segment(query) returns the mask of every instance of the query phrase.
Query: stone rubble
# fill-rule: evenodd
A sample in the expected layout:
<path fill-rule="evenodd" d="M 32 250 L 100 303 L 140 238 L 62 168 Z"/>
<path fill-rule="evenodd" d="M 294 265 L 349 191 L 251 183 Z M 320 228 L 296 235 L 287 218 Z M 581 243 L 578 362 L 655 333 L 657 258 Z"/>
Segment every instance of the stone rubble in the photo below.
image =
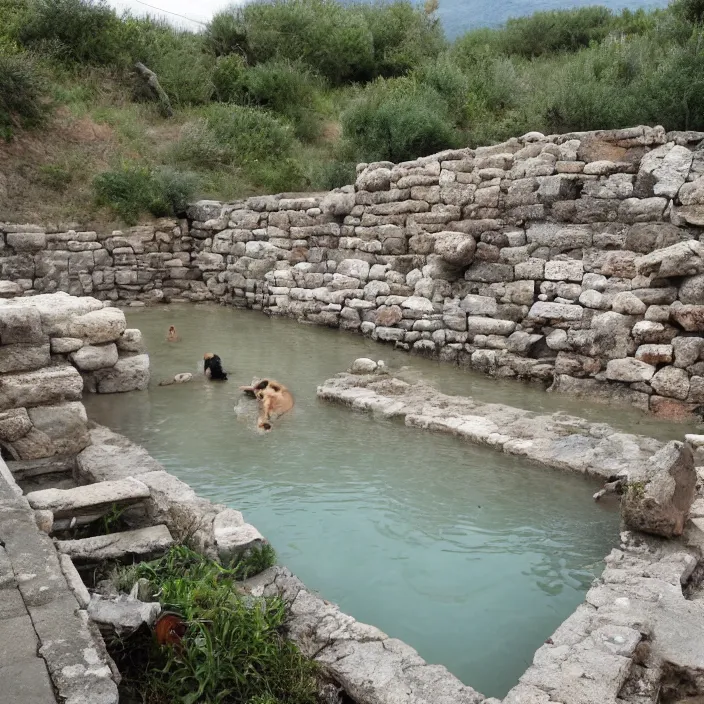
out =
<path fill-rule="evenodd" d="M 628 129 L 555 135 L 531 133 L 492 147 L 452 150 L 400 164 L 385 162 L 358 165 L 355 184 L 324 194 L 258 196 L 227 204 L 205 201 L 192 205 L 185 220 L 160 220 L 155 224 L 106 233 L 0 226 L 0 276 L 5 282 L 2 295 L 32 295 L 58 290 L 123 304 L 211 300 L 356 332 L 420 355 L 469 366 L 496 376 L 539 380 L 556 391 L 636 405 L 668 419 L 699 415 L 704 404 L 704 296 L 704 160 L 700 134 L 640 126 Z M 37 364 L 46 357 L 46 339 L 39 334 L 38 317 L 52 327 L 52 354 L 68 354 L 94 370 L 94 391 L 121 391 L 124 387 L 109 370 L 96 367 L 113 358 L 113 352 L 72 349 L 76 338 L 94 346 L 111 342 L 92 327 L 113 325 L 112 335 L 123 325 L 113 311 L 82 303 L 74 324 L 42 307 L 28 324 L 29 342 L 0 334 L 3 345 L 32 344 L 32 355 L 9 349 L 0 365 Z M 142 387 L 146 370 L 135 357 L 129 383 Z M 678 368 L 677 383 L 659 383 Z M 654 345 L 672 350 L 652 352 Z M 118 343 L 118 354 L 128 351 Z"/>

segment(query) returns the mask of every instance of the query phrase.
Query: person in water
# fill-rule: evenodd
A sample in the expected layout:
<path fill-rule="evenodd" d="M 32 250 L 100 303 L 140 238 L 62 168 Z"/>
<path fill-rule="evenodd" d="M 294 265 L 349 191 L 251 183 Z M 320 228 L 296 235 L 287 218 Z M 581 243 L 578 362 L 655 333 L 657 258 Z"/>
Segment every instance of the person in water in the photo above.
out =
<path fill-rule="evenodd" d="M 259 403 L 259 415 L 257 427 L 268 431 L 272 429 L 271 420 L 284 414 L 292 409 L 294 405 L 293 396 L 287 388 L 279 382 L 271 379 L 262 379 L 251 385 L 240 387 L 247 394 L 255 396 Z"/>
<path fill-rule="evenodd" d="M 204 372 L 206 376 L 213 380 L 227 380 L 227 373 L 223 371 L 221 360 L 219 356 L 213 353 L 206 353 L 204 356 Z"/>
<path fill-rule="evenodd" d="M 177 333 L 175 326 L 171 325 L 169 328 L 167 337 L 167 341 L 170 342 L 176 342 L 180 340 L 180 338 Z"/>

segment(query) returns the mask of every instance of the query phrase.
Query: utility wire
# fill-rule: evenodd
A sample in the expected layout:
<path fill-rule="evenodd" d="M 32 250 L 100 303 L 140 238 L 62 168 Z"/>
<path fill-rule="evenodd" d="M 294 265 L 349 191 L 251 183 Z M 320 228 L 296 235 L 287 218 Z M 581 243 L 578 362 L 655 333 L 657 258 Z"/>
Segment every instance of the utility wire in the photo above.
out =
<path fill-rule="evenodd" d="M 136 0 L 134 1 L 140 4 L 146 6 L 164 13 L 173 15 L 187 20 L 191 22 L 199 24 L 208 27 L 207 23 L 202 22 L 177 13 L 176 13 L 159 8 L 142 1 L 143 0 Z"/>

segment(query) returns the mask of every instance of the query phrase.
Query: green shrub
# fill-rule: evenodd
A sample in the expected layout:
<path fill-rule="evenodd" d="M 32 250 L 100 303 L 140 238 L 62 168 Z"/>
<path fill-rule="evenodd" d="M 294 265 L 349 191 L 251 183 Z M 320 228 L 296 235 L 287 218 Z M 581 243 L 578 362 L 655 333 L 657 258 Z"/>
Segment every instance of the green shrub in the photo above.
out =
<path fill-rule="evenodd" d="M 696 24 L 701 24 L 704 20 L 704 0 L 676 0 L 670 4 L 673 12 L 684 19 L 688 22 Z"/>
<path fill-rule="evenodd" d="M 28 47 L 48 43 L 60 46 L 62 55 L 67 59 L 81 63 L 96 64 L 110 64 L 119 62 L 122 53 L 120 20 L 105 0 L 33 0 L 29 6 L 30 10 L 22 27 L 18 30 L 19 40 Z"/>
<path fill-rule="evenodd" d="M 44 79 L 38 70 L 35 62 L 29 54 L 23 53 L 6 55 L 0 54 L 0 136 L 10 138 L 14 126 L 34 126 L 41 123 L 47 113 L 47 106 L 43 98 L 45 91 Z"/>
<path fill-rule="evenodd" d="M 254 105 L 264 107 L 290 120 L 294 125 L 297 136 L 304 139 L 311 139 L 317 135 L 319 127 L 319 121 L 314 114 L 318 96 L 318 84 L 308 71 L 301 65 L 281 60 L 276 60 L 254 66 L 246 70 L 242 78 L 242 100 Z"/>
<path fill-rule="evenodd" d="M 361 3 L 355 8 L 365 19 L 372 34 L 374 54 L 372 64 L 368 78 L 401 76 L 429 59 L 436 59 L 446 44 L 440 23 L 432 14 L 404 0 L 395 0 L 390 2 Z"/>
<path fill-rule="evenodd" d="M 130 63 L 140 61 L 157 74 L 160 83 L 174 106 L 197 105 L 209 102 L 214 92 L 212 76 L 215 65 L 215 58 L 206 49 L 203 35 L 177 30 L 168 25 L 147 19 L 126 18 L 123 25 L 124 46 L 130 57 Z"/>
<path fill-rule="evenodd" d="M 361 160 L 387 160 L 398 162 L 437 152 L 443 149 L 458 146 L 460 139 L 448 115 L 447 105 L 437 92 L 408 79 L 398 79 L 387 81 L 381 79 L 368 87 L 359 98 L 355 99 L 342 116 L 343 134 L 355 147 Z"/>
<path fill-rule="evenodd" d="M 466 105 L 470 82 L 468 77 L 449 56 L 444 56 L 434 61 L 428 62 L 420 66 L 413 74 L 416 80 L 436 91 L 445 101 L 455 122 L 460 124 L 464 122 Z"/>
<path fill-rule="evenodd" d="M 239 8 L 234 10 L 216 13 L 207 27 L 205 35 L 207 48 L 217 57 L 233 54 L 245 55 L 247 47 L 247 37 Z"/>
<path fill-rule="evenodd" d="M 257 185 L 274 191 L 294 189 L 303 186 L 303 173 L 295 159 L 297 144 L 292 127 L 264 110 L 253 107 L 220 104 L 210 106 L 204 112 L 204 116 L 184 126 L 181 137 L 174 149 L 174 159 L 195 168 L 216 168 L 222 166 L 241 169 L 250 176 Z"/>
<path fill-rule="evenodd" d="M 236 54 L 225 55 L 218 57 L 213 71 L 212 78 L 215 96 L 219 102 L 242 102 L 245 93 L 244 78 L 246 70 L 246 66 L 243 58 Z"/>
<path fill-rule="evenodd" d="M 373 36 L 363 16 L 359 13 L 338 3 L 325 0 L 273 0 L 269 2 L 257 2 L 249 4 L 234 12 L 232 22 L 246 38 L 245 51 L 248 62 L 252 65 L 279 58 L 291 61 L 301 61 L 335 85 L 368 73 L 373 60 Z"/>
<path fill-rule="evenodd" d="M 600 6 L 593 6 L 566 10 L 559 10 L 534 13 L 530 16 L 513 19 L 509 19 L 502 34 L 504 52 L 529 57 L 533 57 L 565 51 L 574 51 L 588 46 L 593 41 L 602 41 L 614 27 L 614 19 L 610 10 Z"/>
<path fill-rule="evenodd" d="M 164 607 L 179 612 L 188 625 L 179 647 L 167 646 L 159 647 L 137 642 L 141 634 L 137 634 L 132 642 L 111 642 L 111 650 L 123 674 L 123 686 L 142 702 L 145 691 L 154 697 L 148 701 L 215 704 L 219 702 L 312 704 L 316 702 L 316 665 L 302 655 L 295 645 L 285 638 L 286 606 L 281 598 L 258 598 L 242 595 L 234 572 L 184 547 L 174 547 L 160 560 L 130 568 L 130 578 L 146 578 Z M 134 657 L 140 645 L 146 652 L 144 657 Z"/>
<path fill-rule="evenodd" d="M 193 197 L 198 185 L 197 179 L 194 175 L 165 169 L 153 169 L 146 167 L 126 164 L 117 170 L 104 172 L 94 177 L 93 186 L 97 204 L 112 208 L 127 224 L 134 224 L 141 213 L 148 212 L 158 217 L 180 214 Z"/>

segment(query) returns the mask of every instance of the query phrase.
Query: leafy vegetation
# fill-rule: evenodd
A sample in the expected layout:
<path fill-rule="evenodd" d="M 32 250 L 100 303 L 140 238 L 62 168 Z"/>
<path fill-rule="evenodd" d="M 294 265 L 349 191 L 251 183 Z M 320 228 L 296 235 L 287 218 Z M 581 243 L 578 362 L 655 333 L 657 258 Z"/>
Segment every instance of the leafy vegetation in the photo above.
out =
<path fill-rule="evenodd" d="M 202 32 L 188 32 L 151 19 L 116 14 L 103 0 L 0 0 L 0 136 L 8 140 L 25 130 L 51 145 L 42 161 L 39 149 L 14 155 L 17 165 L 8 192 L 8 206 L 17 209 L 20 202 L 58 218 L 69 207 L 73 218 L 106 211 L 131 221 L 148 213 L 175 213 L 186 196 L 233 198 L 266 191 L 323 189 L 352 180 L 357 160 L 413 158 L 447 147 L 491 143 L 535 129 L 546 133 L 660 123 L 667 129 L 704 129 L 703 40 L 704 0 L 675 0 L 664 10 L 615 13 L 601 6 L 540 13 L 508 21 L 501 29 L 474 29 L 450 44 L 444 37 L 431 0 L 422 8 L 406 0 L 345 4 L 338 0 L 261 0 L 217 14 Z M 166 120 L 131 68 L 139 60 L 156 73 L 176 113 Z"/>
<path fill-rule="evenodd" d="M 178 545 L 157 561 L 119 568 L 112 575 L 112 582 L 126 590 L 139 578 L 148 580 L 152 591 L 166 609 L 176 613 L 186 622 L 185 633 L 179 642 L 158 646 L 149 632 L 140 631 L 123 641 L 115 640 L 109 647 L 123 674 L 123 692 L 147 704 L 195 704 L 240 704 L 314 704 L 316 700 L 316 669 L 283 634 L 286 615 L 285 603 L 279 598 L 253 598 L 243 594 L 237 581 L 271 565 L 276 556 L 270 546 L 250 552 L 229 567 L 224 567 L 185 547 Z"/>

